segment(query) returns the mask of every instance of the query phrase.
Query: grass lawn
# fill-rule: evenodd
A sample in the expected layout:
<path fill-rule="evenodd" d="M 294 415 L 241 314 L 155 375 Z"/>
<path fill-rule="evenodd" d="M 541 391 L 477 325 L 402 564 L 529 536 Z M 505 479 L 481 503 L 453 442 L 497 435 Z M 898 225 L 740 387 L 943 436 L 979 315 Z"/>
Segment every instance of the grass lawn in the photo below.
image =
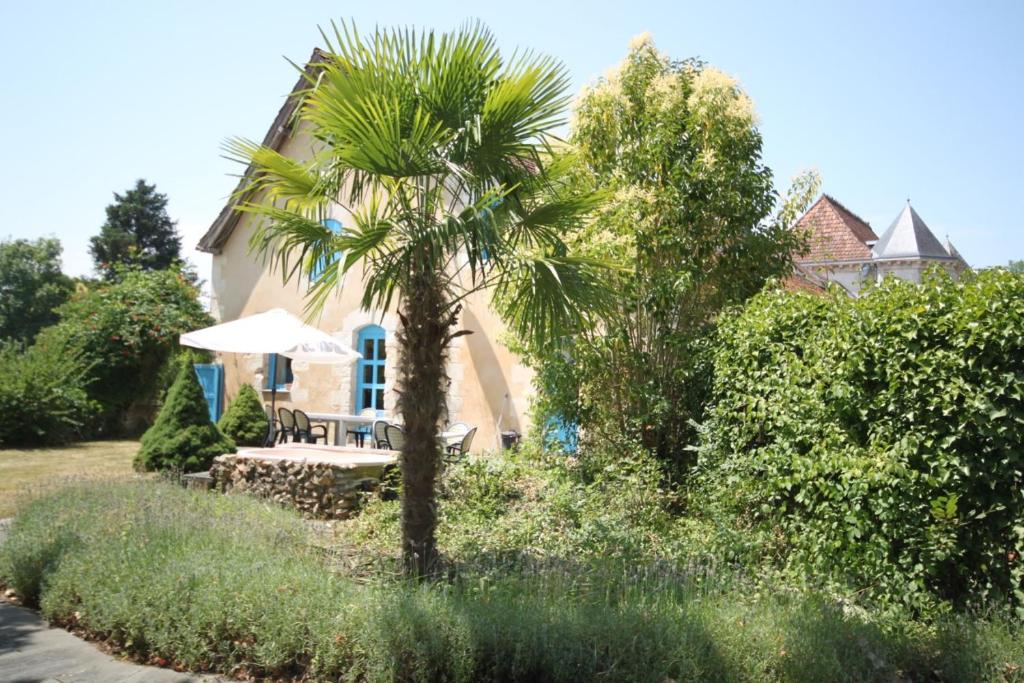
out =
<path fill-rule="evenodd" d="M 80 443 L 62 447 L 34 449 L 0 449 L 0 519 L 14 515 L 17 499 L 27 494 L 36 494 L 52 487 L 56 484 L 87 478 L 100 478 L 126 476 L 132 473 L 132 460 L 139 447 L 138 441 L 100 441 Z"/>

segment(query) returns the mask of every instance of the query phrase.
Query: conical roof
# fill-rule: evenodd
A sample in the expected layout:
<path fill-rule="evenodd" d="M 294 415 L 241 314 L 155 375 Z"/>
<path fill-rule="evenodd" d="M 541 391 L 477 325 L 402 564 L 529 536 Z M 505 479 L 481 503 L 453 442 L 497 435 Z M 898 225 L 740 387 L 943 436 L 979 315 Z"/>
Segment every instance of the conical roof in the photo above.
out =
<path fill-rule="evenodd" d="M 908 202 L 902 211 L 874 246 L 872 252 L 875 259 L 950 259 L 951 255 L 936 237 Z"/>
<path fill-rule="evenodd" d="M 962 256 L 953 244 L 947 234 L 946 240 L 944 245 L 947 251 L 950 256 L 960 260 L 964 260 Z"/>

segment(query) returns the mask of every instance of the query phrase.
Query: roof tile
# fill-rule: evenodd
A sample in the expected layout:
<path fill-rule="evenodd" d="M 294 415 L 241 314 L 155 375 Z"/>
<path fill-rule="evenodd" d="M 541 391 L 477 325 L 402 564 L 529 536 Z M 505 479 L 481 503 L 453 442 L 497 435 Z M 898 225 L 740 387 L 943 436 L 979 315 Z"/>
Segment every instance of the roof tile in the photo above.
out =
<path fill-rule="evenodd" d="M 812 263 L 826 261 L 867 260 L 871 259 L 871 249 L 866 242 L 878 240 L 874 232 L 868 224 L 829 195 L 824 194 L 798 222 L 797 227 L 808 231 L 808 252 L 795 258 L 797 263 Z"/>

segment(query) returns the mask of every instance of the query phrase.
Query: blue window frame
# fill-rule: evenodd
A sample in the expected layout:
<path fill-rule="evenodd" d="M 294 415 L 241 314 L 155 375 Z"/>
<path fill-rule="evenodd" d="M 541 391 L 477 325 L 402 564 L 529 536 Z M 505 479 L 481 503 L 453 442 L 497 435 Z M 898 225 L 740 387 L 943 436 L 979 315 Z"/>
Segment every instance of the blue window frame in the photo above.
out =
<path fill-rule="evenodd" d="M 322 257 L 314 264 L 309 275 L 310 283 L 314 283 L 326 272 L 328 267 L 334 265 L 341 257 L 341 252 L 337 252 L 328 257 Z M 343 227 L 340 221 L 333 219 L 325 219 L 322 224 L 335 234 L 341 234 Z"/>
<path fill-rule="evenodd" d="M 284 390 L 293 382 L 293 376 L 290 358 L 276 354 L 269 354 L 265 356 L 265 363 L 264 388 L 268 390 Z"/>
<path fill-rule="evenodd" d="M 482 249 L 480 253 L 480 258 L 482 262 L 486 262 L 490 260 L 490 255 L 487 249 Z M 504 203 L 504 198 L 499 198 L 494 201 L 489 205 L 489 209 L 494 209 L 500 206 Z"/>
<path fill-rule="evenodd" d="M 363 357 L 358 361 L 357 368 L 356 401 L 357 412 L 368 408 L 374 409 L 380 414 L 386 410 L 385 401 L 385 377 L 386 351 L 385 347 L 386 333 L 382 327 L 375 325 L 368 325 L 359 331 L 357 346 Z"/>

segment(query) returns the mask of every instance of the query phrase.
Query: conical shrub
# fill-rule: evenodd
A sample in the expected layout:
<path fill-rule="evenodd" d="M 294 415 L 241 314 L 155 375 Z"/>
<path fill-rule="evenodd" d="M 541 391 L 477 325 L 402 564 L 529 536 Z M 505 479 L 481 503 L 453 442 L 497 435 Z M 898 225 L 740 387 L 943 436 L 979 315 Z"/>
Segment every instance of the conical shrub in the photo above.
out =
<path fill-rule="evenodd" d="M 250 384 L 244 384 L 219 421 L 218 426 L 223 433 L 234 441 L 237 446 L 249 446 L 258 447 L 263 445 L 269 429 L 267 416 L 258 394 Z"/>
<path fill-rule="evenodd" d="M 181 366 L 154 424 L 142 437 L 141 448 L 135 459 L 135 469 L 150 471 L 171 469 L 192 472 L 208 469 L 216 456 L 235 451 L 234 443 L 210 420 L 206 401 L 191 362 L 184 361 Z"/>

